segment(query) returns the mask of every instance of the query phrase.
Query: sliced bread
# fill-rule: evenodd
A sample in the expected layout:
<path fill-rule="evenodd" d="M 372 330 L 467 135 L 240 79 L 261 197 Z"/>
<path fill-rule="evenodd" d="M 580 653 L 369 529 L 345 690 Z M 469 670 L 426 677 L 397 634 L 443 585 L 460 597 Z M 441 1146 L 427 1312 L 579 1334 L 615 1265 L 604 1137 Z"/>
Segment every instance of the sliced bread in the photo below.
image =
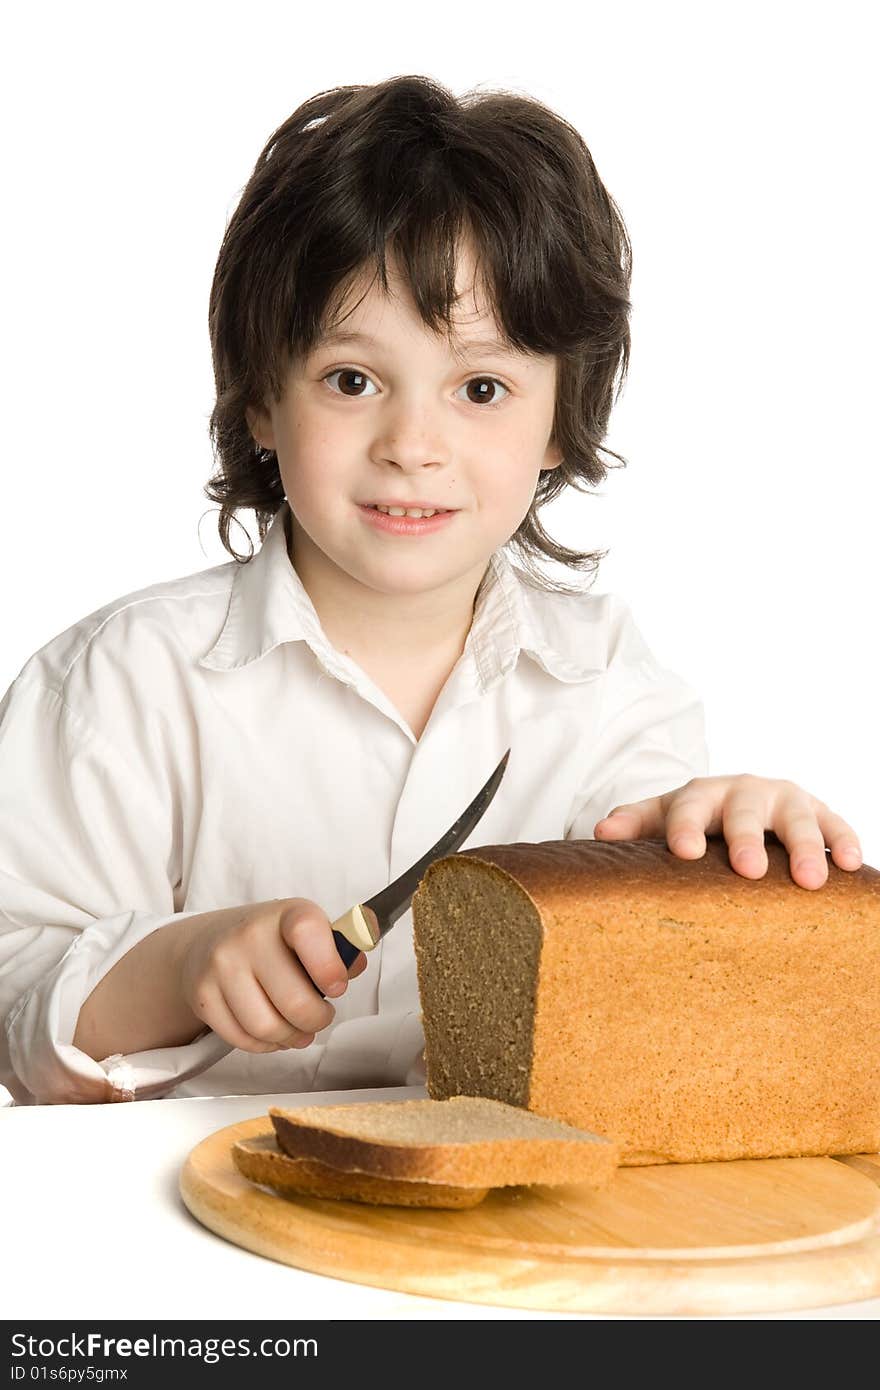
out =
<path fill-rule="evenodd" d="M 291 1157 L 279 1150 L 274 1132 L 235 1142 L 232 1150 L 235 1166 L 250 1181 L 272 1187 L 279 1191 L 333 1199 L 344 1199 L 375 1205 L 390 1205 L 458 1209 L 474 1207 L 486 1197 L 489 1187 L 461 1187 L 439 1183 L 388 1179 L 358 1172 L 347 1172 L 313 1159 Z"/>
<path fill-rule="evenodd" d="M 291 1158 L 317 1160 L 336 1169 L 387 1179 L 437 1183 L 469 1188 L 568 1183 L 604 1187 L 611 1181 L 618 1162 L 620 1146 L 591 1133 L 496 1100 L 466 1096 L 455 1096 L 442 1100 L 429 1099 L 290 1108 L 270 1107 L 268 1112 L 281 1150 Z"/>

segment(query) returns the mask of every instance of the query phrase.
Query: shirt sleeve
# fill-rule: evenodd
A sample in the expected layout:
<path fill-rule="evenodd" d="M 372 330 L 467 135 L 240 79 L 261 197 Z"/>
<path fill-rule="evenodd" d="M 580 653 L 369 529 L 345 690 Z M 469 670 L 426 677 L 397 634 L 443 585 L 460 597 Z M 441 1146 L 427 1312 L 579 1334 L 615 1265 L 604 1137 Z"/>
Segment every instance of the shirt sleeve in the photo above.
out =
<path fill-rule="evenodd" d="M 708 776 L 709 761 L 703 704 L 690 684 L 658 663 L 642 637 L 628 607 L 619 600 L 611 631 L 607 667 L 603 675 L 597 731 L 579 794 L 572 809 L 565 835 L 566 840 L 594 838 L 595 824 L 619 805 L 632 803 L 673 790 L 695 777 Z"/>
<path fill-rule="evenodd" d="M 210 1034 L 182 1047 L 96 1061 L 72 1045 L 81 1005 L 117 960 L 150 933 L 178 918 L 195 914 L 176 912 L 171 818 L 104 736 L 67 705 L 61 694 L 32 678 L 19 676 L 0 703 L 0 1021 L 0 1081 L 17 1103 L 97 1102 L 165 1095 L 182 1077 L 216 1061 L 217 1036 Z"/>

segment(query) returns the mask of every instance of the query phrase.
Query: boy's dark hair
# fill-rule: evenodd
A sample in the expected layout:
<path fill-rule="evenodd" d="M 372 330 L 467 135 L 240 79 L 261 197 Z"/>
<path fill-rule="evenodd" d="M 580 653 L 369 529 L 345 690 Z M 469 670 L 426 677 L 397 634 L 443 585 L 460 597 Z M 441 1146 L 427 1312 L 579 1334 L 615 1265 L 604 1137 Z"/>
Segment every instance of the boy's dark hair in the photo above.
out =
<path fill-rule="evenodd" d="M 203 491 L 222 506 L 218 526 L 224 548 L 241 561 L 229 542 L 229 524 L 237 508 L 254 509 L 261 541 L 285 497 L 275 452 L 256 445 L 244 413 L 282 395 L 290 362 L 308 354 L 323 331 L 335 325 L 349 284 L 365 267 L 375 267 L 387 292 L 386 245 L 392 250 L 427 327 L 453 332 L 456 245 L 464 234 L 472 238 L 479 268 L 499 324 L 513 347 L 557 356 L 557 386 L 552 438 L 564 456 L 559 468 L 542 471 L 531 508 L 511 540 L 533 582 L 554 592 L 581 592 L 549 580 L 531 561 L 542 555 L 578 570 L 595 570 L 606 552 L 581 552 L 557 544 L 541 526 L 536 512 L 569 484 L 584 492 L 607 476 L 598 452 L 628 368 L 631 248 L 621 214 L 600 180 L 584 140 L 571 125 L 534 99 L 501 90 L 457 97 L 434 80 L 414 75 L 323 91 L 305 102 L 269 137 L 224 234 L 211 288 L 209 324 L 217 396 L 208 427 L 218 468 Z"/>

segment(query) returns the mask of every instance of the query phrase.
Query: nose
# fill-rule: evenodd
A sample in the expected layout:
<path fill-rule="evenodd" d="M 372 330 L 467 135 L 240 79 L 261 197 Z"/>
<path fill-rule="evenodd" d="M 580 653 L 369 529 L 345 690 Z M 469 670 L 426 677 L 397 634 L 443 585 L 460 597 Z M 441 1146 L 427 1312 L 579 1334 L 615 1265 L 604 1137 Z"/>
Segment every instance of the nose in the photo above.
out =
<path fill-rule="evenodd" d="M 428 465 L 443 466 L 449 462 L 451 454 L 448 432 L 441 427 L 439 416 L 424 399 L 418 401 L 400 399 L 387 407 L 376 435 L 371 451 L 372 460 L 379 463 L 392 463 L 406 473 L 419 471 Z"/>

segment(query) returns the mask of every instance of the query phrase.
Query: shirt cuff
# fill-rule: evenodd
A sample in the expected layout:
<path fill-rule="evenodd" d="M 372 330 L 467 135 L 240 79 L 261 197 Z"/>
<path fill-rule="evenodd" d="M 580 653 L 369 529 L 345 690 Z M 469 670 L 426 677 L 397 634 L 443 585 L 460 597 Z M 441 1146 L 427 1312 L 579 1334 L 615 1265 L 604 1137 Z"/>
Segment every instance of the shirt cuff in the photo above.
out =
<path fill-rule="evenodd" d="M 98 919 L 80 932 L 56 966 L 38 980 L 9 1013 L 6 1024 L 11 1065 L 33 1103 L 55 1104 L 108 1102 L 156 1097 L 172 1089 L 179 1081 L 217 1061 L 217 1037 L 210 1032 L 181 1047 L 162 1048 L 125 1057 L 116 1054 L 99 1063 L 72 1044 L 81 1007 L 102 978 L 118 960 L 152 932 L 172 922 L 194 916 L 197 912 L 160 915 L 129 911 L 110 918 Z"/>
<path fill-rule="evenodd" d="M 110 1101 L 122 1101 L 160 1099 L 184 1081 L 207 1070 L 233 1049 L 211 1030 L 207 1030 L 190 1043 L 173 1047 L 153 1049 L 127 1055 L 114 1054 L 99 1063 L 111 1087 Z"/>

